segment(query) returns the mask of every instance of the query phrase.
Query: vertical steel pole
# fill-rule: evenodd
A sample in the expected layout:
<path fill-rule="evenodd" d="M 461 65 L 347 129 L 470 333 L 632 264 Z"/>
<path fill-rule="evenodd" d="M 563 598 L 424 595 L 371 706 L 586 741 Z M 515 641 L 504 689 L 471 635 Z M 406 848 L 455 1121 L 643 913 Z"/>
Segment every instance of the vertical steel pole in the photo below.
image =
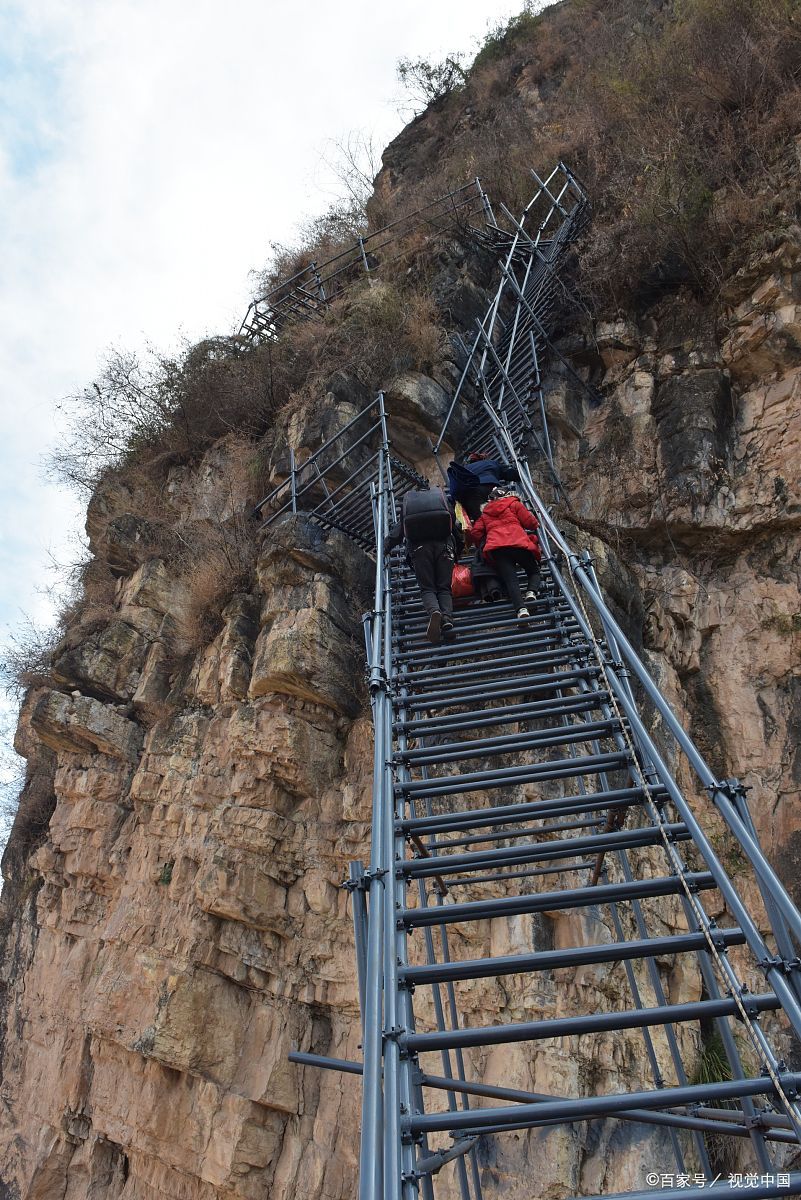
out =
<path fill-rule="evenodd" d="M 443 1048 L 441 1056 L 444 1077 L 451 1079 L 457 1078 L 463 1083 L 465 1079 L 463 1056 L 460 1049 L 455 1050 L 458 1066 L 458 1074 L 454 1077 L 449 1050 Z M 435 983 L 432 988 L 432 998 L 438 1030 L 444 1031 L 447 1027 L 440 986 Z M 470 1186 L 464 1159 L 460 1157 L 456 1163 L 456 1171 L 462 1200 L 471 1200 Z M 426 926 L 423 931 L 426 948 L 426 958 L 429 963 L 435 963 L 436 957 L 432 927 Z M 466 1096 L 461 1096 L 458 1101 L 455 1093 L 448 1092 L 446 1098 L 449 1109 L 456 1112 L 459 1105 L 463 1108 L 470 1107 Z M 474 1153 L 471 1149 L 470 1155 L 476 1200 L 481 1200 L 481 1187 Z M 429 908 L 425 880 L 421 878 L 417 879 L 418 892 L 418 903 L 421 908 Z M 458 1020 L 455 1010 L 455 998 L 452 984 L 447 984 L 453 1028 L 458 1028 Z M 407 749 L 407 734 L 401 733 L 399 737 L 399 747 L 402 753 Z M 447 936 L 444 925 L 440 929 L 445 954 L 447 958 Z M 408 767 L 404 765 L 400 772 L 400 778 L 406 780 L 410 778 Z M 397 715 L 402 722 L 407 718 L 407 710 L 401 706 Z M 401 696 L 405 698 L 409 691 L 401 679 Z M 411 815 L 415 815 L 414 798 L 409 799 Z M 429 839 L 428 846 L 431 850 L 436 848 L 436 839 Z M 423 778 L 428 776 L 427 768 L 423 767 Z M 431 815 L 430 800 L 427 804 L 428 815 Z M 406 674 L 408 669 L 404 667 L 401 673 Z M 436 902 L 441 904 L 441 894 Z"/>
<path fill-rule="evenodd" d="M 359 996 L 360 1012 L 363 1025 L 365 1008 L 366 950 L 367 911 L 364 890 L 364 865 L 360 860 L 349 863 L 349 880 L 351 897 Z"/>
<path fill-rule="evenodd" d="M 296 468 L 295 452 L 293 448 L 290 448 L 290 467 L 291 507 L 293 513 L 297 513 L 297 491 Z"/>
<path fill-rule="evenodd" d="M 395 870 L 396 838 L 394 827 L 394 791 L 392 771 L 391 706 L 385 703 L 383 717 L 385 728 L 384 736 L 383 791 L 384 819 L 382 824 L 383 846 L 383 868 L 387 873 L 385 877 L 383 977 L 384 995 L 384 1200 L 401 1200 L 401 1115 L 400 1036 L 403 1031 L 400 1025 L 398 1007 L 398 932 L 396 928 L 396 913 L 398 906 L 398 883 Z M 389 665 L 390 613 L 389 591 L 386 587 L 384 598 L 385 609 L 383 659 L 385 673 Z M 409 1193 L 404 1187 L 404 1197 Z"/>
<path fill-rule="evenodd" d="M 539 367 L 538 356 L 533 331 L 529 330 L 530 345 L 536 380 L 536 388 L 538 395 L 544 443 L 548 460 L 552 470 L 555 470 L 552 447 L 550 436 L 541 377 Z"/>
<path fill-rule="evenodd" d="M 382 663 L 383 638 L 385 502 L 382 455 L 379 466 L 379 484 L 376 506 L 376 564 L 369 681 L 374 728 L 372 832 L 368 898 L 368 936 L 365 987 L 363 1050 L 364 1061 L 359 1183 L 359 1200 L 383 1200 L 384 1169 L 382 1127 L 383 1117 L 382 1064 L 383 1038 L 383 972 L 385 881 L 384 846 L 386 731 L 384 707 L 387 701 L 386 684 Z"/>
<path fill-rule="evenodd" d="M 487 223 L 491 223 L 494 227 L 497 223 L 491 205 L 489 198 L 484 190 L 479 177 L 476 177 L 475 181 L 479 194 Z"/>
<path fill-rule="evenodd" d="M 796 992 L 799 993 L 798 964 L 798 956 L 789 929 L 770 892 L 758 876 L 757 881 L 766 911 L 774 933 L 778 952 L 790 968 L 787 973 L 788 980 Z M 748 805 L 744 788 L 736 780 L 729 781 L 730 801 L 751 836 L 757 841 L 758 835 Z"/>
<path fill-rule="evenodd" d="M 311 266 L 317 286 L 320 299 L 325 303 L 327 302 L 327 298 L 321 275 L 316 262 L 311 262 Z"/>
<path fill-rule="evenodd" d="M 361 254 L 362 263 L 366 274 L 368 278 L 368 282 L 371 287 L 373 286 L 373 281 L 370 273 L 370 269 L 365 249 L 363 236 L 359 236 L 358 241 Z"/>

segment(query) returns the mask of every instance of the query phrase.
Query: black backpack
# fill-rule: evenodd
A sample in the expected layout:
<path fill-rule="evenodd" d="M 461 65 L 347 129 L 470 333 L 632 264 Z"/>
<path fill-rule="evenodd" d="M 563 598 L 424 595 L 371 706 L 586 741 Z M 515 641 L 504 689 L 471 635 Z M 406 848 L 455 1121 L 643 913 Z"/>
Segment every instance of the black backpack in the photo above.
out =
<path fill-rule="evenodd" d="M 423 491 L 414 491 L 406 493 L 403 498 L 403 531 L 407 542 L 415 544 L 426 542 L 444 541 L 452 534 L 452 517 L 446 498 L 441 488 L 436 487 Z"/>

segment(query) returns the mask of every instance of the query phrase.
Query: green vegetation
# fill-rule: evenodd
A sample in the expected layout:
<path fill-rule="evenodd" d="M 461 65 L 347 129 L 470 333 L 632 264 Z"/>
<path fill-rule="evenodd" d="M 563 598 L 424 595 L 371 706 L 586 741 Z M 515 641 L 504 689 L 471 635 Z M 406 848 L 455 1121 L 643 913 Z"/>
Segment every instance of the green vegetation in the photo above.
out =
<path fill-rule="evenodd" d="M 711 1022 L 708 1029 L 702 1029 L 702 1041 L 701 1052 L 695 1069 L 689 1079 L 690 1085 L 696 1085 L 730 1081 L 734 1077 L 727 1057 L 722 1037 L 717 1027 Z M 704 1140 L 711 1164 L 716 1172 L 726 1173 L 736 1168 L 736 1162 L 731 1159 L 732 1152 L 731 1139 L 713 1133 L 704 1135 Z M 735 1036 L 738 1052 L 742 1061 L 746 1076 L 750 1077 L 743 1041 Z M 727 1109 L 739 1109 L 737 1100 L 724 1100 L 718 1102 L 715 1107 Z"/>
<path fill-rule="evenodd" d="M 698 1062 L 689 1083 L 695 1085 L 726 1081 L 730 1081 L 733 1077 L 720 1033 L 715 1027 L 707 1038 L 703 1039 L 701 1052 Z"/>

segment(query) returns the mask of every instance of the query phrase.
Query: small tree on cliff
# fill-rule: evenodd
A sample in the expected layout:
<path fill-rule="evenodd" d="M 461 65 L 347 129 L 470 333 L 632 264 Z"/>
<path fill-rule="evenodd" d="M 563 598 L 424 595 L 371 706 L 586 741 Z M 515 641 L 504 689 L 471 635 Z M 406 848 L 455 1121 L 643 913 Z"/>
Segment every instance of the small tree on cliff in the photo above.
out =
<path fill-rule="evenodd" d="M 441 62 L 432 62 L 426 59 L 399 59 L 397 66 L 397 77 L 414 101 L 421 104 L 425 107 L 456 92 L 464 85 L 466 73 L 462 65 L 463 58 L 461 54 L 447 56 Z"/>

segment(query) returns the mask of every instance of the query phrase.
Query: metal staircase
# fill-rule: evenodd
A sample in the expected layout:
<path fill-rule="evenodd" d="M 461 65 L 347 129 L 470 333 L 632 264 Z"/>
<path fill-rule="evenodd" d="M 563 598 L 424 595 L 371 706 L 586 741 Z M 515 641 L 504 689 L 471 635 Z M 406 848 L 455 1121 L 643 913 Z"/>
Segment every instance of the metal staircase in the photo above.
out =
<path fill-rule="evenodd" d="M 520 622 L 509 604 L 470 602 L 456 615 L 457 641 L 431 647 L 414 579 L 398 551 L 385 559 L 384 539 L 402 490 L 415 484 L 412 470 L 391 456 L 382 401 L 369 470 L 344 486 L 332 503 L 360 510 L 354 533 L 363 543 L 366 511 L 375 534 L 375 604 L 365 619 L 368 677 L 375 733 L 371 859 L 350 868 L 363 1040 L 363 1064 L 295 1053 L 294 1061 L 363 1075 L 359 1200 L 434 1200 L 438 1195 L 473 1200 L 510 1194 L 487 1164 L 486 1142 L 516 1130 L 547 1131 L 587 1122 L 621 1121 L 655 1134 L 664 1193 L 696 1197 L 742 1190 L 756 1197 L 801 1194 L 801 1173 L 790 1169 L 801 1140 L 800 1073 L 785 1061 L 801 1029 L 801 916 L 760 849 L 740 783 L 716 778 L 659 691 L 601 594 L 591 559 L 569 547 L 535 486 L 528 461 L 532 442 L 546 482 L 557 486 L 540 375 L 559 294 L 558 267 L 587 214 L 586 197 L 561 163 L 505 238 L 495 234 L 501 253 L 501 285 L 470 349 L 438 452 L 458 401 L 472 409 L 470 445 L 518 466 L 522 498 L 538 516 L 544 555 L 543 586 L 529 621 Z M 632 1091 L 612 1093 L 577 1081 L 570 1094 L 545 1094 L 484 1076 L 487 1050 L 514 1044 L 536 1077 L 537 1048 L 560 1038 L 575 1058 L 611 1039 L 627 1053 Z M 739 874 L 762 909 L 750 912 L 704 825 L 713 808 L 742 860 Z M 697 1075 L 700 1035 L 717 1040 L 726 1066 L 715 1080 Z M 317 479 L 314 517 L 346 530 Z M 493 1021 L 469 1023 L 462 1013 L 495 1010 Z M 654 1195 L 650 1176 L 625 1195 Z M 548 927 L 572 938 L 569 945 L 549 943 Z M 578 1177 L 564 1182 L 564 1196 L 582 1194 Z M 544 979 L 550 1000 L 532 1001 Z M 355 452 L 348 441 L 339 463 Z"/>

